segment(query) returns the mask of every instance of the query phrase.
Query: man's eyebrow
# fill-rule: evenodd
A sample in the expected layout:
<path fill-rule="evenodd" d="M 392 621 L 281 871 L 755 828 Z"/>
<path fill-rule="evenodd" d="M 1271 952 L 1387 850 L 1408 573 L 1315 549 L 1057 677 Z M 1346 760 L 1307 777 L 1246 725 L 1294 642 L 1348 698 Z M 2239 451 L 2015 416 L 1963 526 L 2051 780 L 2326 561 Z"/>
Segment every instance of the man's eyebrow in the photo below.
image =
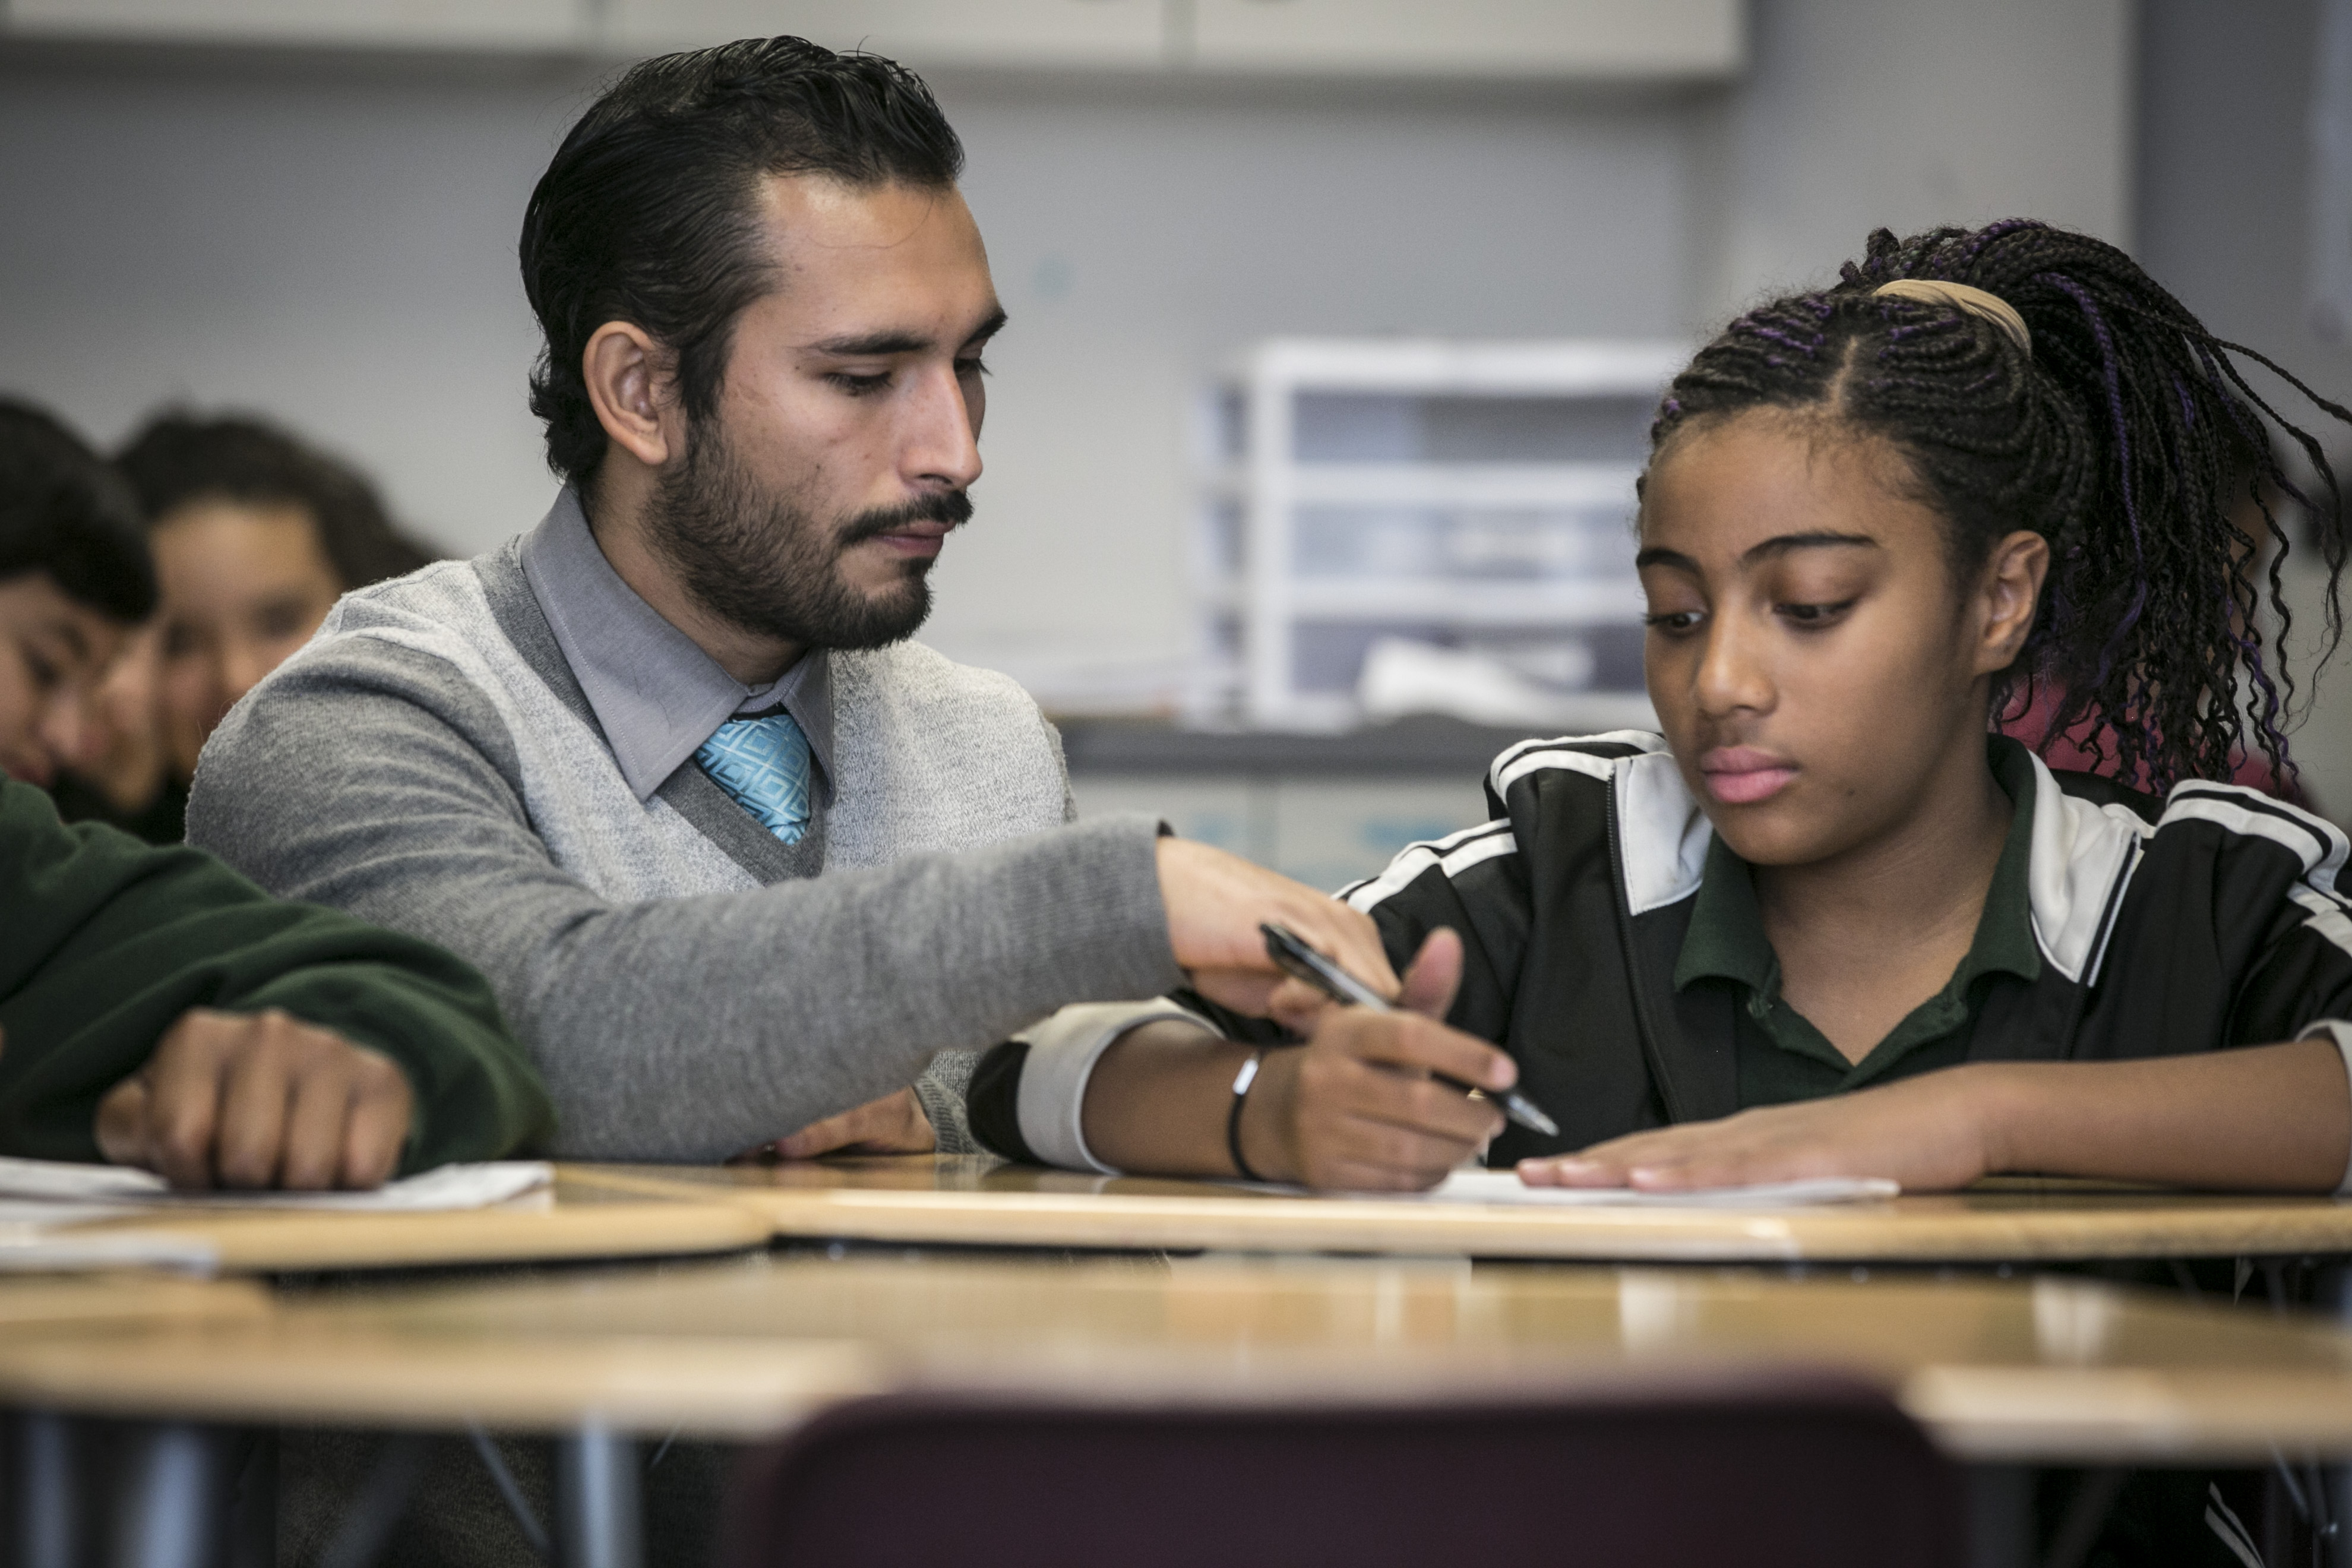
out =
<path fill-rule="evenodd" d="M 999 305 L 963 340 L 965 346 L 983 342 L 992 338 L 1007 324 L 1009 318 L 1005 310 Z"/>
<path fill-rule="evenodd" d="M 1829 547 L 1853 547 L 1880 548 L 1880 542 L 1871 536 L 1822 531 L 1777 536 L 1759 542 L 1742 553 L 1742 564 L 1752 564 L 1760 561 L 1783 555 L 1797 550 Z"/>
<path fill-rule="evenodd" d="M 932 339 L 903 330 L 885 329 L 866 333 L 822 340 L 808 346 L 819 353 L 844 357 L 874 357 L 923 352 L 936 347 Z"/>
<path fill-rule="evenodd" d="M 817 353 L 841 357 L 881 357 L 933 351 L 939 346 L 933 338 L 902 329 L 883 329 L 869 332 L 825 339 L 808 345 Z M 1003 328 L 1008 319 L 1005 311 L 999 307 L 961 340 L 963 346 L 988 339 Z"/>

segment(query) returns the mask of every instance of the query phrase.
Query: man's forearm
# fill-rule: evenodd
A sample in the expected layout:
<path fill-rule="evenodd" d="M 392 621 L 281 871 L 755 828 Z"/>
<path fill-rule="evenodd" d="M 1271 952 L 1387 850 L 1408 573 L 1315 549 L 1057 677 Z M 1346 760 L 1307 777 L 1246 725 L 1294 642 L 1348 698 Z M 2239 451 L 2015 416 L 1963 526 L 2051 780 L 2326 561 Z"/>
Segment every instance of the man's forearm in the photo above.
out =
<path fill-rule="evenodd" d="M 1987 1171 L 2107 1177 L 2179 1186 L 2284 1191 L 2334 1191 L 2343 1180 L 2352 1142 L 2352 1102 L 2341 1053 L 2330 1038 L 2311 1038 L 2293 1043 L 2178 1057 L 2117 1062 L 1984 1063 L 1951 1069 L 1966 1076 L 1983 1136 Z"/>
<path fill-rule="evenodd" d="M 566 924 L 540 910 L 525 918 L 561 935 L 505 952 L 488 932 L 478 938 L 487 972 L 520 998 L 511 1010 L 541 1064 L 559 1112 L 559 1151 L 578 1158 L 712 1159 L 905 1086 L 932 1053 L 998 1037 L 1063 1003 L 1144 991 L 1174 976 L 1163 935 L 1155 958 L 1137 911 L 1108 909 L 1118 893 L 1149 914 L 1149 833 L 1133 834 L 1143 868 L 1123 879 L 1100 875 L 1094 848 L 1119 847 L 1116 831 L 1101 826 L 748 892 L 602 908 Z"/>

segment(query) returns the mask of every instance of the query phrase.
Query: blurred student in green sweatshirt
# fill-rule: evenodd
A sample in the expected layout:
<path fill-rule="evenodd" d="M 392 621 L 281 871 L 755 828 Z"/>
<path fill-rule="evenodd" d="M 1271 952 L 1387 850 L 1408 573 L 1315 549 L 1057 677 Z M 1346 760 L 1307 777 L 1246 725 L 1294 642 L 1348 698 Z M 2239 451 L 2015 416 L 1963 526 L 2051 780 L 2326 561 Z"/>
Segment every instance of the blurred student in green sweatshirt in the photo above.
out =
<path fill-rule="evenodd" d="M 43 789 L 76 751 L 90 690 L 156 596 L 142 527 L 127 486 L 60 424 L 27 405 L 0 399 L 0 1154 L 141 1164 L 185 1187 L 360 1187 L 450 1161 L 495 1157 L 544 1142 L 551 1128 L 546 1096 L 478 974 L 438 948 L 320 909 L 276 900 L 197 850 L 150 847 L 108 827 L 63 826 Z"/>

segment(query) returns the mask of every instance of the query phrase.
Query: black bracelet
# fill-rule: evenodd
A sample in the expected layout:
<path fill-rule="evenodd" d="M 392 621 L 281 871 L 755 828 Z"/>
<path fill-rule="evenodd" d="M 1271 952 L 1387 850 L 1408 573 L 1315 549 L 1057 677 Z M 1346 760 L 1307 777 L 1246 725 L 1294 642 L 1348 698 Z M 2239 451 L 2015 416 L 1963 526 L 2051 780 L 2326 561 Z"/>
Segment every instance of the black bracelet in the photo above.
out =
<path fill-rule="evenodd" d="M 1234 1168 L 1244 1181 L 1261 1184 L 1265 1179 L 1254 1171 L 1243 1154 L 1240 1134 L 1240 1122 L 1247 1094 L 1256 1077 L 1264 1053 L 1262 1048 L 1254 1052 L 1234 1080 L 1232 1102 L 1226 1127 L 1228 1150 Z"/>

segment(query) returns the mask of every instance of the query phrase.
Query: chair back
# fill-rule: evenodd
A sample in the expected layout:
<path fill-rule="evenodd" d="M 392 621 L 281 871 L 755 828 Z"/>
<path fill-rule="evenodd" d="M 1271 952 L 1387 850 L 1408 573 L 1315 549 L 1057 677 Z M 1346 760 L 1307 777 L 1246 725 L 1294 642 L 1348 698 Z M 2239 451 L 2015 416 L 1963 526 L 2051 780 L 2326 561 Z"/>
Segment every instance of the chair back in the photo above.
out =
<path fill-rule="evenodd" d="M 930 1562 L 960 1568 L 1282 1568 L 1319 1563 L 1365 1568 L 1474 1563 L 1516 1568 L 1579 1563 L 1708 1568 L 1854 1563 L 1958 1568 L 1966 1547 L 1958 1473 L 1882 1393 L 1849 1380 L 1811 1374 L 1603 1389 L 1566 1400 L 1413 1406 L 1141 1407 L 923 1394 L 888 1395 L 836 1406 L 781 1444 L 753 1452 L 738 1473 L 719 1561 L 727 1568 L 899 1568 Z"/>

